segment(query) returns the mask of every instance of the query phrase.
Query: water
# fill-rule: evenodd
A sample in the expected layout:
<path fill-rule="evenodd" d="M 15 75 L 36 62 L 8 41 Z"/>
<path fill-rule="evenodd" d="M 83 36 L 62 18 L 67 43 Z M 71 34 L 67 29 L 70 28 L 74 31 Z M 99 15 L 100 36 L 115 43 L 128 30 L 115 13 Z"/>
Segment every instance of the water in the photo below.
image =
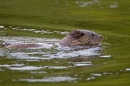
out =
<path fill-rule="evenodd" d="M 86 60 L 91 58 L 93 59 L 97 58 L 101 55 L 102 47 L 96 47 L 87 49 L 81 48 L 79 50 L 75 50 L 71 48 L 67 47 L 60 46 L 58 43 L 59 43 L 60 39 L 53 37 L 55 38 L 47 38 L 24 36 L 7 36 L 5 35 L 0 37 L 2 43 L 8 44 L 8 43 L 12 44 L 27 43 L 38 43 L 42 45 L 41 47 L 24 49 L 12 49 L 4 48 L 2 47 L 0 51 L 0 58 L 2 63 L 0 65 L 0 72 L 4 73 L 4 74 L 8 72 L 14 75 L 11 76 L 13 77 L 8 77 L 8 80 L 12 82 L 28 82 L 32 83 L 37 82 L 71 82 L 77 81 L 82 79 L 82 77 L 76 76 L 72 76 L 66 73 L 61 74 L 63 73 L 55 74 L 57 70 L 69 72 L 70 69 L 74 69 L 77 67 L 92 66 L 94 65 L 91 60 Z M 43 30 L 41 31 L 34 29 L 30 29 L 15 27 L 11 27 L 10 25 L 10 28 L 14 31 L 18 30 L 21 31 L 28 31 L 39 34 L 51 34 L 49 35 L 56 34 L 60 34 L 64 36 L 68 33 L 68 32 Z M 3 78 L 1 78 L 1 82 L 6 82 L 6 78 L 5 80 L 3 76 Z M 34 77 L 37 75 L 43 76 L 40 78 Z M 76 61 L 71 61 L 76 59 L 80 59 Z M 1 28 L 5 29 L 4 26 L 1 26 Z M 22 76 L 25 74 L 27 74 L 27 76 Z M 81 58 L 82 60 L 81 62 L 80 60 Z M 17 78 L 15 77 L 18 76 Z"/>
<path fill-rule="evenodd" d="M 10 27 L 14 32 L 17 31 L 29 31 L 33 33 L 39 34 L 43 34 L 54 35 L 54 37 L 52 38 L 39 37 L 23 36 L 6 36 L 6 33 L 5 35 L 0 37 L 0 42 L 3 43 L 7 44 L 8 43 L 12 44 L 25 43 L 38 43 L 42 45 L 42 46 L 36 48 L 18 49 L 10 49 L 2 47 L 1 46 L 0 53 L 0 70 L 1 74 L 0 83 L 16 83 L 20 82 L 29 83 L 60 83 L 64 82 L 69 83 L 69 82 L 73 83 L 77 83 L 81 81 L 91 81 L 107 75 L 118 75 L 125 72 L 129 72 L 130 68 L 122 69 L 115 72 L 108 72 L 110 71 L 102 72 L 93 72 L 93 67 L 96 71 L 96 68 L 100 67 L 100 65 L 106 65 L 107 61 L 100 64 L 96 64 L 92 62 L 100 58 L 103 59 L 109 59 L 113 56 L 104 52 L 103 52 L 105 48 L 107 48 L 110 43 L 102 43 L 103 45 L 99 47 L 95 47 L 87 49 L 81 47 L 78 49 L 74 49 L 67 47 L 63 47 L 58 44 L 61 39 L 55 37 L 55 35 L 60 35 L 64 36 L 69 32 L 58 31 L 42 30 L 22 28 L 16 27 Z M 8 28 L 5 29 L 4 25 L 0 28 L 4 30 L 8 30 Z M 83 71 L 87 71 L 86 75 Z M 111 63 L 116 65 L 116 62 Z M 6 79 L 5 77 L 6 74 Z"/>

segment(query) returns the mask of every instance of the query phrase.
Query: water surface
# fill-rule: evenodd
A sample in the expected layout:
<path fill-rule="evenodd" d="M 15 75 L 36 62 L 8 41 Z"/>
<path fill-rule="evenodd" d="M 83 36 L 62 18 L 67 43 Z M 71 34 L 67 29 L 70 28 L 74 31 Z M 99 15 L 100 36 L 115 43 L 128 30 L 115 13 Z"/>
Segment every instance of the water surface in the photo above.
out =
<path fill-rule="evenodd" d="M 36 48 L 18 49 L 10 49 L 3 47 L 1 47 L 0 54 L 1 59 L 0 70 L 2 74 L 6 74 L 6 73 L 10 75 L 11 73 L 11 78 L 9 75 L 7 79 L 2 75 L 1 82 L 3 82 L 3 83 L 8 81 L 15 82 L 28 82 L 32 83 L 37 82 L 74 82 L 80 80 L 87 80 L 96 79 L 94 77 L 98 76 L 102 76 L 102 74 L 93 74 L 93 76 L 86 79 L 83 78 L 84 75 L 79 75 L 77 72 L 75 75 L 75 73 L 71 75 L 69 74 L 70 70 L 76 69 L 78 67 L 88 67 L 95 66 L 92 61 L 93 60 L 97 59 L 100 57 L 107 58 L 111 56 L 107 55 L 102 55 L 103 46 L 90 48 L 86 49 L 84 48 L 80 48 L 78 51 L 77 49 L 75 50 L 71 48 L 61 46 L 58 44 L 61 39 L 55 38 L 55 35 L 54 38 L 35 37 L 27 36 L 8 36 L 4 35 L 0 37 L 1 41 L 1 43 L 8 44 L 30 43 L 38 43 L 42 45 L 42 46 Z M 15 30 L 24 31 L 30 31 L 34 33 L 41 34 L 48 34 L 50 35 L 55 34 L 59 35 L 59 34 L 64 36 L 69 32 L 65 31 L 66 32 L 60 31 L 53 31 L 45 30 L 39 31 L 35 29 L 28 29 L 24 28 L 22 29 L 18 27 L 13 27 L 11 28 L 14 32 Z M 5 29 L 5 31 L 9 28 L 5 28 L 1 26 L 1 28 Z"/>

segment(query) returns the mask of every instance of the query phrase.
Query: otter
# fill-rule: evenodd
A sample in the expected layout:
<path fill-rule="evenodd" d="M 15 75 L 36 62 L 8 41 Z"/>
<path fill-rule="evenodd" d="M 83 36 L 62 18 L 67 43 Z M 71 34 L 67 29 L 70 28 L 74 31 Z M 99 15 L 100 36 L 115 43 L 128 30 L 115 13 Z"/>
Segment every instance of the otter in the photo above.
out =
<path fill-rule="evenodd" d="M 22 44 L 13 44 L 6 46 L 6 48 L 17 49 L 30 48 L 35 47 L 39 47 L 43 45 L 36 43 L 24 43 Z"/>
<path fill-rule="evenodd" d="M 60 45 L 72 47 L 79 46 L 87 46 L 94 45 L 98 45 L 102 42 L 103 38 L 103 36 L 91 31 L 87 30 L 74 30 L 72 31 L 65 37 L 59 42 Z"/>
<path fill-rule="evenodd" d="M 91 31 L 87 30 L 74 30 L 70 32 L 58 43 L 62 46 L 70 47 L 81 46 L 91 46 L 89 45 L 93 46 L 98 45 L 102 42 L 103 38 L 103 36 Z M 16 49 L 27 48 L 38 47 L 43 46 L 41 44 L 37 43 L 25 43 L 21 44 L 15 44 L 1 45 L 4 46 L 7 48 Z"/>

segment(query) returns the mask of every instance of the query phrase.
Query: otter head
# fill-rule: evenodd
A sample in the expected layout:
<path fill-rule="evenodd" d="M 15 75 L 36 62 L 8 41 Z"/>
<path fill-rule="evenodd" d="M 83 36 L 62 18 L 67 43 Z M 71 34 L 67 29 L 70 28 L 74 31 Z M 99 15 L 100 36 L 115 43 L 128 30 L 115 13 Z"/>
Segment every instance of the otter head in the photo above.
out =
<path fill-rule="evenodd" d="M 103 39 L 104 38 L 100 35 L 94 32 L 86 30 L 76 30 L 72 31 L 65 37 L 60 41 L 60 44 L 64 46 L 69 46 L 70 47 L 77 46 L 81 46 L 86 45 L 84 46 L 91 45 L 95 45 L 100 44 Z"/>
<path fill-rule="evenodd" d="M 97 45 L 95 44 L 100 44 L 102 42 L 103 38 L 103 36 L 98 34 L 94 32 L 90 32 L 90 34 L 88 38 L 88 44 Z"/>

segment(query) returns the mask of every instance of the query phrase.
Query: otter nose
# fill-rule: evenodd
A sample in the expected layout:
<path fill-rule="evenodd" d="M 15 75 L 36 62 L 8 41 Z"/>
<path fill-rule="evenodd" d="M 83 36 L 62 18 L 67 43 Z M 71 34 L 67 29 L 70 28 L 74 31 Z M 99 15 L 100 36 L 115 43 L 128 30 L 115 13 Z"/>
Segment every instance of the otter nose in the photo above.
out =
<path fill-rule="evenodd" d="M 100 36 L 101 39 L 103 39 L 103 36 Z"/>

